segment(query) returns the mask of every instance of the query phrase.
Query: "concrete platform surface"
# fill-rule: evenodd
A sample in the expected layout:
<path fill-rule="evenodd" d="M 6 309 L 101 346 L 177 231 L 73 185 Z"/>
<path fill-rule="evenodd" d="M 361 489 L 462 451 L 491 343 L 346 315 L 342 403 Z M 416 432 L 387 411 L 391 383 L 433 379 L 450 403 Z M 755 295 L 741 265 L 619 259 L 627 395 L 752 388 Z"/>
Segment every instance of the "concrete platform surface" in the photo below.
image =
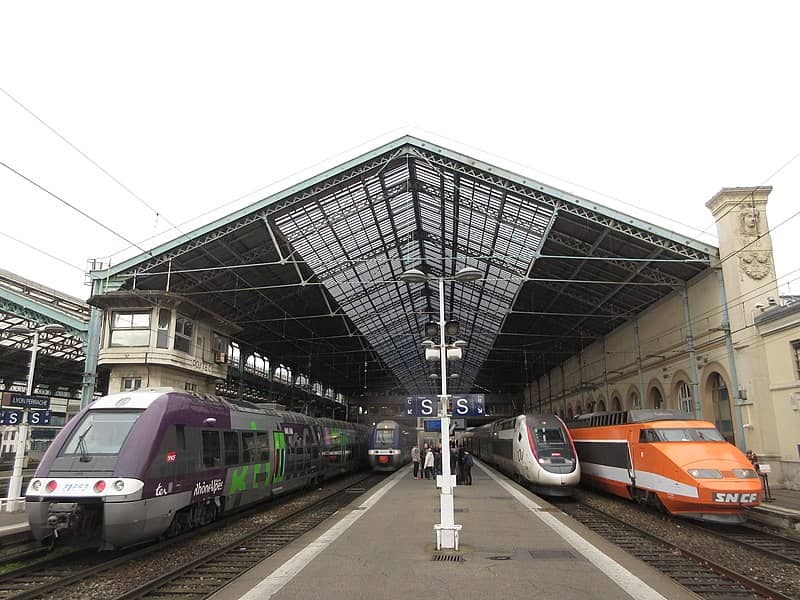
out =
<path fill-rule="evenodd" d="M 421 598 L 428 599 L 451 598 L 455 600 L 511 598 L 528 598 L 562 600 L 598 598 L 610 599 L 677 600 L 698 598 L 667 577 L 600 538 L 537 497 L 475 461 L 472 486 L 460 486 L 455 489 L 455 522 L 463 526 L 460 539 L 462 562 L 432 560 L 435 553 L 434 523 L 439 523 L 439 491 L 431 481 L 413 479 L 406 467 L 338 513 L 330 523 L 312 531 L 265 561 L 215 596 L 215 600 L 245 599 L 309 600 Z"/>

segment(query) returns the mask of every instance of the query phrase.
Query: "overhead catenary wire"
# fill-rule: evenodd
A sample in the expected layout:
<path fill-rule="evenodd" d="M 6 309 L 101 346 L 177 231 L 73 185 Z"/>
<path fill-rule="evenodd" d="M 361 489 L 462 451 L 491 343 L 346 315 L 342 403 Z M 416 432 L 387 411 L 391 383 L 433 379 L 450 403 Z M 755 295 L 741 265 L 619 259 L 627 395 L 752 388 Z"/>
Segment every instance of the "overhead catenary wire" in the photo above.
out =
<path fill-rule="evenodd" d="M 61 258 L 45 251 L 24 241 L 18 239 L 10 234 L 0 231 L 0 235 L 1 235 L 17 243 L 37 252 L 46 256 L 82 273 L 84 273 L 86 269 L 68 262 Z"/>
<path fill-rule="evenodd" d="M 595 259 L 602 260 L 602 257 L 595 257 L 597 258 Z M 581 281 L 579 280 L 575 280 L 576 283 L 580 283 Z M 629 260 L 631 259 L 626 259 L 622 258 L 618 260 Z M 249 289 L 257 289 L 259 288 L 253 287 Z M 245 288 L 237 288 L 237 290 L 243 289 L 247 289 Z M 725 260 L 726 260 L 731 257 L 726 257 Z M 613 282 L 604 282 L 607 283 L 615 283 Z M 158 214 L 156 211 L 156 215 L 158 216 Z M 290 318 L 294 318 L 292 317 L 290 316 Z M 796 216 L 798 215 L 793 215 Z"/>
<path fill-rule="evenodd" d="M 73 205 L 45 187 L 12 167 L 0 159 L 0 164 L 7 169 L 54 198 L 66 206 L 127 243 L 138 249 L 143 253 L 148 252 L 135 243 L 129 240 L 124 236 Z"/>

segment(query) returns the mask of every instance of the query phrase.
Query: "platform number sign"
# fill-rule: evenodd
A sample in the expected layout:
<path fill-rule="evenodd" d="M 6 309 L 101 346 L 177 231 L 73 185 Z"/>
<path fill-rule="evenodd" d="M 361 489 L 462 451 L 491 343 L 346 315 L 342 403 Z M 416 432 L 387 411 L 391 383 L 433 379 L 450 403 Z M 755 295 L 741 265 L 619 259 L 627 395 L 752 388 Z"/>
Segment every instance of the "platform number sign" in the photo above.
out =
<path fill-rule="evenodd" d="M 452 403 L 452 415 L 455 417 L 481 417 L 485 416 L 485 403 L 483 394 L 468 394 L 466 395 L 454 395 Z"/>
<path fill-rule="evenodd" d="M 43 425 L 49 425 L 51 417 L 51 410 L 33 410 L 29 412 L 28 419 L 30 426 Z"/>
<path fill-rule="evenodd" d="M 438 400 L 435 396 L 415 396 L 406 398 L 406 416 L 431 417 L 436 415 Z"/>
<path fill-rule="evenodd" d="M 23 422 L 23 410 L 4 409 L 0 409 L 0 425 L 9 426 L 21 425 Z M 51 415 L 51 410 L 31 410 L 28 414 L 28 424 L 32 426 L 50 425 Z"/>
<path fill-rule="evenodd" d="M 18 425 L 22 424 L 23 420 L 23 411 L 19 410 L 0 409 L 0 425 L 10 425 L 8 426 Z"/>

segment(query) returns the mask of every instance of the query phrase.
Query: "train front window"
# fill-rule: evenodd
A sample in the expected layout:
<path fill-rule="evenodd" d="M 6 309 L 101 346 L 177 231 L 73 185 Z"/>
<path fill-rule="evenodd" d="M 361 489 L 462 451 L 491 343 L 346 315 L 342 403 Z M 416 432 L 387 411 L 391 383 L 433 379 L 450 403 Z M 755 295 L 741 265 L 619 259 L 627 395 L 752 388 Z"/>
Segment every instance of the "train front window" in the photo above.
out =
<path fill-rule="evenodd" d="M 375 433 L 375 443 L 376 447 L 385 447 L 387 448 L 392 447 L 393 441 L 393 435 L 394 431 L 390 429 L 378 429 Z"/>
<path fill-rule="evenodd" d="M 646 441 L 659 442 L 693 442 L 702 441 L 723 442 L 727 440 L 714 428 L 661 428 L 649 430 L 653 432 L 650 437 L 656 439 L 649 439 Z"/>
<path fill-rule="evenodd" d="M 535 437 L 538 445 L 565 445 L 565 439 L 562 430 L 558 428 L 538 428 L 534 430 Z"/>
<path fill-rule="evenodd" d="M 89 411 L 84 417 L 79 425 L 74 431 L 62 451 L 62 455 L 76 455 L 85 456 L 99 454 L 117 454 L 134 424 L 143 411 L 117 411 L 111 412 Z"/>

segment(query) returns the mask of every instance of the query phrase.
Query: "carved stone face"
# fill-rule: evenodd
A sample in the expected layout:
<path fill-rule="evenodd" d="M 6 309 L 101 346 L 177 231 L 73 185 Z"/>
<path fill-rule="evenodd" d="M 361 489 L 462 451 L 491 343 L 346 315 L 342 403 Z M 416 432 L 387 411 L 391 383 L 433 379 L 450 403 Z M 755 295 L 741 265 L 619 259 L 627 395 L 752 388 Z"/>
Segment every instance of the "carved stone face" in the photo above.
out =
<path fill-rule="evenodd" d="M 757 234 L 760 218 L 760 214 L 758 210 L 754 208 L 742 208 L 740 214 L 740 219 L 742 232 L 746 234 Z"/>

